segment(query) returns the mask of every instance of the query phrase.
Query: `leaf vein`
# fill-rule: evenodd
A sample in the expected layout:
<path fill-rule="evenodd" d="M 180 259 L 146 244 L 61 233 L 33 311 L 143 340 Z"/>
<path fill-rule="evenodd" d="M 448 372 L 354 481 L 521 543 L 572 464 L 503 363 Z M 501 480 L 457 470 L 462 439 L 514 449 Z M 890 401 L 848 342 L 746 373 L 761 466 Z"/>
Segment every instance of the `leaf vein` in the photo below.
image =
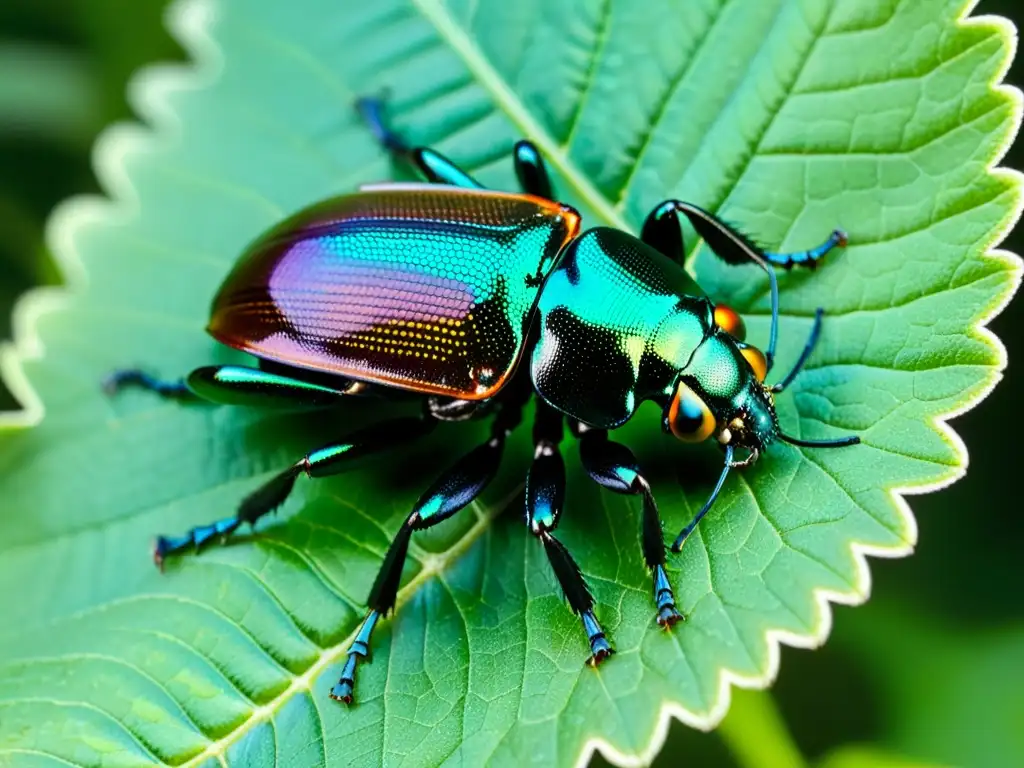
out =
<path fill-rule="evenodd" d="M 550 164 L 557 169 L 573 188 L 578 196 L 608 225 L 627 231 L 632 231 L 623 218 L 587 177 L 575 165 L 550 134 L 527 110 L 520 99 L 498 73 L 476 45 L 437 0 L 412 0 L 424 17 L 433 24 L 438 33 L 462 59 L 469 70 L 475 75 L 480 86 L 486 90 L 509 119 L 523 134 L 535 142 Z"/>
<path fill-rule="evenodd" d="M 67 652 L 52 656 L 36 656 L 24 657 L 12 662 L 3 662 L 0 667 L 25 666 L 30 664 L 49 665 L 59 665 L 65 663 L 99 661 L 122 667 L 136 674 L 166 696 L 169 701 L 173 703 L 178 712 L 194 729 L 197 735 L 208 737 L 201 725 L 197 722 L 165 684 L 159 681 L 141 667 L 125 659 L 97 652 Z M 0 696 L 0 701 L 14 700 Z"/>
<path fill-rule="evenodd" d="M 589 58 L 588 67 L 584 77 L 584 84 L 572 115 L 565 139 L 561 142 L 560 147 L 567 155 L 571 154 L 571 148 L 585 108 L 595 82 L 598 68 L 610 35 L 610 24 L 612 0 L 603 0 L 599 15 L 597 37 L 597 42 L 593 49 Z"/>
<path fill-rule="evenodd" d="M 640 147 L 631 159 L 631 170 L 622 184 L 618 198 L 615 204 L 617 210 L 622 210 L 635 177 L 658 129 L 679 86 L 684 82 L 706 46 L 731 0 L 722 0 L 712 16 L 711 21 L 696 48 L 677 74 L 673 76 L 655 108 L 654 113 L 645 132 L 640 140 Z"/>
<path fill-rule="evenodd" d="M 52 697 L 36 696 L 23 696 L 0 700 L 0 708 L 7 707 L 13 707 L 19 704 L 42 704 L 67 709 L 82 709 L 93 712 L 112 723 L 149 757 L 155 762 L 161 762 L 154 751 L 154 747 L 125 723 L 106 710 L 90 702 L 82 701 L 63 700 Z"/>

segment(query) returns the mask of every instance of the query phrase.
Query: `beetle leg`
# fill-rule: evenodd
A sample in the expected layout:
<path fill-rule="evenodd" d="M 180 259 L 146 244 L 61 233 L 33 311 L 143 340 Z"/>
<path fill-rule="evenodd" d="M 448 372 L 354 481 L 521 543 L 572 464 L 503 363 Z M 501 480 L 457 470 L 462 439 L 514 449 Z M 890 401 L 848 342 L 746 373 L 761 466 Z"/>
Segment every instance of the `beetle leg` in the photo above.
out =
<path fill-rule="evenodd" d="M 270 370 L 240 366 L 225 366 L 203 366 L 190 373 L 186 380 L 187 387 L 202 399 L 219 404 L 234 405 L 249 405 L 261 407 L 328 407 L 337 404 L 341 399 L 357 394 L 366 386 L 362 383 L 337 376 L 323 382 L 304 380 Z"/>
<path fill-rule="evenodd" d="M 679 225 L 679 213 L 685 215 L 700 236 L 717 256 L 730 265 L 744 264 L 753 261 L 764 266 L 762 262 L 788 269 L 795 265 L 814 268 L 819 260 L 837 247 L 846 247 L 848 240 L 847 235 L 841 230 L 834 230 L 824 243 L 808 250 L 789 253 L 781 253 L 765 251 L 743 234 L 714 215 L 694 205 L 677 200 L 666 200 L 654 208 L 646 219 L 641 232 L 641 240 L 681 264 L 685 255 L 685 246 L 682 231 Z"/>
<path fill-rule="evenodd" d="M 535 448 L 533 461 L 526 483 L 526 521 L 531 533 L 540 540 L 556 577 L 571 608 L 580 618 L 587 633 L 591 654 L 588 663 L 594 667 L 614 652 L 593 612 L 594 599 L 578 566 L 566 548 L 553 534 L 558 525 L 563 507 L 566 480 L 564 464 L 559 448 L 563 433 L 563 415 L 538 398 L 533 434 Z"/>
<path fill-rule="evenodd" d="M 435 396 L 430 396 L 427 400 L 427 409 L 434 418 L 440 421 L 464 421 L 478 418 L 488 412 L 493 400 L 473 401 Z"/>
<path fill-rule="evenodd" d="M 272 371 L 242 366 L 205 366 L 195 370 L 184 379 L 172 383 L 158 380 L 142 371 L 133 369 L 116 371 L 104 381 L 104 388 L 111 396 L 124 388 L 134 386 L 151 391 L 164 398 L 182 400 L 201 400 L 213 403 L 235 405 L 252 405 L 264 407 L 326 407 L 336 404 L 340 398 L 356 394 L 365 387 L 364 383 L 337 377 L 323 383 L 302 380 Z"/>
<path fill-rule="evenodd" d="M 641 496 L 643 501 L 641 540 L 644 559 L 652 575 L 654 597 L 656 603 L 658 624 L 667 629 L 685 617 L 675 607 L 675 598 L 664 568 L 666 557 L 661 522 L 657 506 L 649 483 L 640 470 L 635 457 L 629 449 L 619 443 L 608 440 L 606 431 L 576 427 L 580 433 L 580 453 L 583 466 L 592 479 L 604 487 L 621 494 Z"/>
<path fill-rule="evenodd" d="M 425 147 L 410 147 L 401 137 L 388 126 L 384 116 L 384 100 L 378 97 L 362 97 L 356 100 L 356 108 L 380 144 L 393 155 L 409 162 L 430 182 L 465 188 L 479 189 L 483 186 L 470 175 L 440 153 Z"/>
<path fill-rule="evenodd" d="M 166 381 L 158 379 L 139 369 L 118 369 L 105 378 L 102 384 L 104 390 L 109 396 L 113 396 L 123 389 L 131 387 L 136 387 L 152 392 L 165 399 L 182 400 L 195 400 L 199 399 L 188 387 L 184 379 L 180 379 L 176 381 Z"/>
<path fill-rule="evenodd" d="M 645 221 L 640 234 L 640 239 L 682 267 L 685 259 L 685 245 L 684 236 L 681 228 L 675 201 L 670 200 L 662 203 L 652 210 Z"/>
<path fill-rule="evenodd" d="M 409 151 L 409 159 L 430 182 L 471 189 L 483 189 L 483 185 L 453 162 L 438 152 L 426 147 L 419 147 Z"/>
<path fill-rule="evenodd" d="M 465 455 L 444 473 L 420 498 L 394 538 L 371 589 L 367 602 L 369 611 L 349 650 L 339 681 L 331 690 L 330 695 L 333 699 L 349 704 L 353 701 L 356 672 L 358 661 L 369 656 L 370 636 L 380 617 L 385 616 L 394 609 L 402 572 L 412 535 L 416 531 L 428 529 L 447 519 L 468 505 L 487 487 L 499 468 L 506 437 L 520 421 L 522 402 L 505 403 L 493 422 L 489 439 Z"/>
<path fill-rule="evenodd" d="M 764 256 L 770 263 L 788 270 L 794 266 L 805 266 L 811 269 L 815 268 L 819 260 L 836 248 L 844 248 L 848 243 L 848 237 L 844 231 L 838 229 L 833 231 L 825 242 L 814 248 L 803 251 L 787 253 L 765 252 Z"/>
<path fill-rule="evenodd" d="M 192 548 L 199 549 L 215 537 L 226 538 L 244 523 L 254 526 L 257 521 L 280 506 L 288 497 L 298 476 L 304 473 L 311 478 L 323 477 L 339 473 L 351 467 L 355 460 L 402 444 L 425 435 L 437 425 L 433 418 L 404 417 L 383 422 L 355 432 L 343 441 L 325 446 L 310 453 L 298 462 L 274 477 L 244 499 L 239 506 L 235 515 L 210 524 L 195 527 L 180 537 L 158 536 L 154 550 L 154 560 L 160 568 L 168 556 Z"/>
<path fill-rule="evenodd" d="M 516 143 L 513 153 L 515 169 L 521 188 L 528 194 L 550 200 L 554 200 L 552 185 L 541 153 L 533 143 L 527 140 L 521 140 Z"/>
<path fill-rule="evenodd" d="M 390 152 L 399 155 L 407 154 L 411 150 L 399 134 L 390 129 L 384 117 L 385 105 L 385 100 L 384 96 L 370 97 L 357 97 L 354 107 L 372 132 L 377 141 Z"/>
<path fill-rule="evenodd" d="M 728 264 L 737 265 L 752 262 L 762 267 L 768 275 L 772 311 L 769 341 L 765 354 L 768 372 L 772 368 L 777 340 L 779 307 L 778 286 L 774 266 L 790 267 L 795 264 L 813 265 L 836 246 L 845 246 L 847 239 L 843 232 L 836 230 L 824 244 L 808 251 L 790 254 L 767 253 L 741 233 L 714 215 L 692 204 L 676 200 L 667 200 L 655 207 L 646 219 L 640 238 L 682 264 L 684 253 L 683 237 L 678 225 L 678 214 L 685 215 L 698 234 L 718 257 Z"/>
<path fill-rule="evenodd" d="M 513 152 L 515 170 L 520 186 L 525 193 L 553 201 L 553 189 L 543 156 L 534 143 L 528 140 L 520 140 L 515 144 Z M 550 267 L 550 262 L 545 258 L 538 266 L 537 270 L 534 274 L 527 277 L 527 286 L 538 287 L 543 284 L 546 271 L 546 267 Z"/>

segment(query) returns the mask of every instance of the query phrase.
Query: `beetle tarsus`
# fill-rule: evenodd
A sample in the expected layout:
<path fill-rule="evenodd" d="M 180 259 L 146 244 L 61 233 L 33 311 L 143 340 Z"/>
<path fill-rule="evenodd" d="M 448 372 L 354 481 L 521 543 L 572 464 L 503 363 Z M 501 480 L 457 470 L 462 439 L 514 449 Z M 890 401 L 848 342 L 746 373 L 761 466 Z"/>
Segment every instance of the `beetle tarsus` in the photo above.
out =
<path fill-rule="evenodd" d="M 845 248 L 848 244 L 848 236 L 843 230 L 837 229 L 832 232 L 827 240 L 819 246 L 803 251 L 788 253 L 765 252 L 764 256 L 768 262 L 775 266 L 789 270 L 795 266 L 808 268 L 812 270 L 816 269 L 819 261 L 836 248 Z"/>
<path fill-rule="evenodd" d="M 605 634 L 591 609 L 581 613 L 581 620 L 584 628 L 587 633 L 592 654 L 587 661 L 588 666 L 596 667 L 613 654 L 614 650 L 607 641 Z"/>
<path fill-rule="evenodd" d="M 684 620 L 684 616 L 676 609 L 674 595 L 663 566 L 659 564 L 655 567 L 653 575 L 655 599 L 657 610 L 657 623 L 666 630 L 670 629 L 674 624 Z"/>
<path fill-rule="evenodd" d="M 347 705 L 351 705 L 354 701 L 354 678 L 356 661 L 356 657 L 349 656 L 346 665 L 344 674 L 348 674 L 350 677 L 343 677 L 331 690 L 329 695 L 333 700 L 338 701 Z"/>
<path fill-rule="evenodd" d="M 356 635 L 349 650 L 343 669 L 338 682 L 330 691 L 331 698 L 349 705 L 354 701 L 354 690 L 357 665 L 360 659 L 369 659 L 370 651 L 370 640 L 374 629 L 381 615 L 379 611 L 371 610 L 367 615 Z"/>
<path fill-rule="evenodd" d="M 657 622 L 665 631 L 670 630 L 676 624 L 685 620 L 685 617 L 672 606 L 666 606 L 659 609 L 657 617 Z"/>
<path fill-rule="evenodd" d="M 347 656 L 343 669 L 338 682 L 333 686 L 329 694 L 331 698 L 350 706 L 354 701 L 354 693 L 356 669 L 358 661 L 362 657 L 352 649 Z"/>
<path fill-rule="evenodd" d="M 161 573 L 164 572 L 165 567 L 164 566 L 167 549 L 167 542 L 166 538 L 162 536 L 158 536 L 154 543 L 152 554 L 153 562 Z"/>
<path fill-rule="evenodd" d="M 223 519 L 212 524 L 194 527 L 181 537 L 174 537 L 158 536 L 154 545 L 153 554 L 153 561 L 162 572 L 168 556 L 180 553 L 186 549 L 193 548 L 198 552 L 214 538 L 219 538 L 223 543 L 243 522 L 239 517 L 232 517 Z"/>
<path fill-rule="evenodd" d="M 124 389 L 134 387 L 152 392 L 165 399 L 190 400 L 196 398 L 183 379 L 175 381 L 164 381 L 152 376 L 140 369 L 125 369 L 112 372 L 101 383 L 102 389 L 107 396 L 114 396 Z"/>
<path fill-rule="evenodd" d="M 390 152 L 401 155 L 406 155 L 410 152 L 410 148 L 403 140 L 400 135 L 390 129 L 384 117 L 384 112 L 388 95 L 386 92 L 376 96 L 366 96 L 357 98 L 354 105 L 357 111 L 361 116 L 379 143 Z"/>

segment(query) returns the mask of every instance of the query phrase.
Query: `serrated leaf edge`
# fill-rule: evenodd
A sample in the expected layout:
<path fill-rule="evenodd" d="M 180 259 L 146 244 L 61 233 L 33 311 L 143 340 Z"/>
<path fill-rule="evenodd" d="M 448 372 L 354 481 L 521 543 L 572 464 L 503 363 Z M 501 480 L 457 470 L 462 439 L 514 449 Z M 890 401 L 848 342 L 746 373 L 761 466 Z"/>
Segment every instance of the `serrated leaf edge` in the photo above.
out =
<path fill-rule="evenodd" d="M 0 345 L 0 376 L 21 406 L 21 410 L 0 414 L 0 430 L 26 428 L 39 424 L 46 409 L 25 374 L 26 363 L 43 358 L 46 350 L 36 329 L 41 317 L 64 308 L 73 294 L 86 288 L 88 277 L 74 240 L 80 228 L 99 223 L 110 225 L 133 218 L 138 213 L 138 195 L 125 168 L 126 157 L 177 141 L 179 122 L 167 96 L 176 91 L 201 89 L 219 77 L 223 65 L 221 50 L 210 33 L 217 16 L 216 0 L 177 0 L 168 8 L 165 24 L 188 53 L 192 64 L 150 65 L 134 77 L 129 87 L 129 102 L 150 127 L 135 123 L 119 124 L 106 129 L 95 142 L 92 164 L 105 196 L 77 196 L 61 203 L 49 218 L 46 238 L 63 280 L 63 286 L 32 289 L 19 299 L 13 313 L 13 341 Z M 868 599 L 872 583 L 867 557 L 899 558 L 911 553 L 917 538 L 917 525 L 906 496 L 935 492 L 964 476 L 969 462 L 967 447 L 948 422 L 972 409 L 988 396 L 1001 379 L 1007 363 L 1006 348 L 986 325 L 1003 311 L 1020 286 L 1024 263 L 1016 254 L 997 249 L 1022 216 L 1024 201 L 1018 194 L 1015 212 L 984 247 L 986 257 L 1004 262 L 1012 276 L 1002 296 L 981 314 L 972 329 L 998 357 L 987 383 L 958 407 L 931 418 L 933 428 L 956 452 L 957 464 L 935 482 L 887 489 L 894 506 L 908 533 L 906 545 L 884 547 L 853 541 L 849 546 L 857 567 L 856 585 L 849 592 L 813 589 L 820 622 L 808 633 L 766 630 L 768 661 L 763 675 L 745 676 L 728 669 L 720 670 L 716 702 L 706 714 L 694 713 L 674 702 L 663 702 L 646 747 L 638 754 L 624 754 L 598 734 L 588 737 L 576 761 L 577 768 L 585 767 L 597 751 L 611 763 L 624 767 L 648 765 L 662 748 L 673 718 L 705 732 L 719 725 L 729 708 L 732 686 L 748 689 L 766 689 L 778 675 L 781 644 L 801 648 L 819 647 L 831 632 L 832 619 L 831 603 L 855 606 Z M 999 166 L 1021 126 L 1024 101 L 1021 91 L 1002 82 L 1017 50 L 1018 32 L 1010 20 L 994 15 L 970 17 L 979 0 L 967 0 L 957 22 L 963 27 L 988 25 L 999 29 L 1008 46 L 999 70 L 990 85 L 1014 106 L 1014 129 L 988 164 L 988 174 L 1013 180 L 1018 191 L 1024 188 L 1024 174 Z M 297 691 L 310 688 L 315 677 L 343 654 L 352 637 L 325 652 L 279 696 L 255 710 L 245 723 L 183 764 L 191 767 L 212 758 L 223 764 L 225 751 L 258 724 L 269 718 Z M 447 16 L 435 0 L 411 0 L 461 56 L 474 55 L 475 48 L 460 28 L 445 21 Z M 432 569 L 425 569 L 403 588 L 399 603 L 469 547 L 489 524 L 485 516 Z M 529 130 L 536 124 L 530 115 L 520 110 L 513 122 Z M 477 63 L 493 74 L 495 86 L 509 90 L 485 60 Z"/>
<path fill-rule="evenodd" d="M 778 673 L 782 644 L 798 648 L 816 648 L 825 642 L 832 628 L 831 604 L 854 606 L 862 604 L 870 597 L 871 577 L 867 557 L 896 559 L 911 553 L 917 540 L 917 523 L 906 497 L 931 493 L 949 486 L 965 475 L 969 464 L 967 446 L 948 422 L 971 410 L 988 396 L 1001 380 L 1008 361 L 1006 350 L 1000 339 L 986 326 L 1005 309 L 1021 285 L 1024 263 L 1018 255 L 997 248 L 1020 221 L 1024 208 L 1024 174 L 1012 169 L 998 167 L 1018 135 L 1024 114 L 1024 94 L 1017 88 L 1003 82 L 1018 50 L 1018 32 L 1012 21 L 997 15 L 970 16 L 980 0 L 967 0 L 956 23 L 963 27 L 988 25 L 999 29 L 1007 46 L 999 70 L 991 82 L 994 91 L 1004 96 L 1013 106 L 1013 129 L 987 165 L 989 175 L 1013 180 L 1018 193 L 1015 210 L 1001 229 L 993 234 L 983 248 L 986 258 L 1003 261 L 1012 277 L 1003 294 L 979 316 L 972 329 L 999 356 L 987 383 L 957 408 L 932 417 L 930 422 L 937 432 L 956 451 L 957 461 L 945 476 L 933 482 L 887 488 L 889 497 L 908 533 L 908 540 L 905 546 L 885 547 L 853 541 L 849 545 L 857 566 L 856 585 L 848 592 L 818 589 L 812 591 L 820 616 L 819 624 L 806 634 L 777 630 L 767 630 L 768 665 L 762 676 L 744 676 L 728 669 L 721 670 L 715 703 L 707 715 L 697 716 L 672 702 L 663 704 L 649 743 L 640 755 L 626 755 L 597 735 L 587 740 L 575 768 L 585 768 L 597 751 L 608 761 L 623 768 L 648 765 L 662 749 L 673 717 L 696 729 L 711 731 L 722 721 L 729 709 L 732 686 L 752 690 L 765 689 L 773 683 Z"/>

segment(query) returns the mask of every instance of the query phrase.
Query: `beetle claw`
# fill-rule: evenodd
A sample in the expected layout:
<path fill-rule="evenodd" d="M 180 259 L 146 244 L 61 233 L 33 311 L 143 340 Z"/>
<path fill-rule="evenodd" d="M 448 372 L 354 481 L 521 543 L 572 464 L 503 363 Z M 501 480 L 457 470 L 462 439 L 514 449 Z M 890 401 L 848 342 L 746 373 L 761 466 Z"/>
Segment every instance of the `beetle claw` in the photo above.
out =
<path fill-rule="evenodd" d="M 662 607 L 659 611 L 657 618 L 657 622 L 664 630 L 668 631 L 676 624 L 680 622 L 685 621 L 685 617 L 672 605 Z"/>
<path fill-rule="evenodd" d="M 162 536 L 158 536 L 154 543 L 152 554 L 153 562 L 162 574 L 165 569 L 165 560 L 170 548 L 170 543 L 166 537 Z"/>
<path fill-rule="evenodd" d="M 342 681 L 335 685 L 331 690 L 329 694 L 332 699 L 343 703 L 350 706 L 354 700 L 354 695 L 353 686 L 351 681 Z"/>
<path fill-rule="evenodd" d="M 337 684 L 332 688 L 329 694 L 331 698 L 350 706 L 354 700 L 354 690 L 356 666 L 360 656 L 360 652 L 349 652 L 339 680 Z"/>
<path fill-rule="evenodd" d="M 595 643 L 596 647 L 594 649 L 593 655 L 589 657 L 586 663 L 591 667 L 596 668 L 604 661 L 614 653 L 614 651 L 603 637 L 599 643 Z"/>

